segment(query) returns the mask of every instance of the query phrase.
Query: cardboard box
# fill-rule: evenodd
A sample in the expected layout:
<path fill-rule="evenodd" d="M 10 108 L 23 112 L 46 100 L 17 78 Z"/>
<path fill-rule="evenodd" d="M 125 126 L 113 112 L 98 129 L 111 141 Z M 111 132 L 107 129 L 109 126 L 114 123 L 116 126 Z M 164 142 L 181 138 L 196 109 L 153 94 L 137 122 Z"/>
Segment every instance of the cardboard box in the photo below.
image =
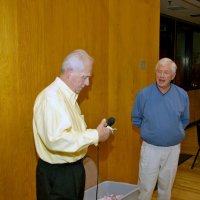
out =
<path fill-rule="evenodd" d="M 97 199 L 99 200 L 103 199 L 104 196 L 113 195 L 123 195 L 122 200 L 137 200 L 139 192 L 139 188 L 137 185 L 125 183 L 123 182 L 121 182 L 105 181 L 99 184 L 98 185 L 98 194 Z M 95 186 L 90 188 L 85 191 L 84 200 L 96 200 L 96 193 L 97 187 Z"/>

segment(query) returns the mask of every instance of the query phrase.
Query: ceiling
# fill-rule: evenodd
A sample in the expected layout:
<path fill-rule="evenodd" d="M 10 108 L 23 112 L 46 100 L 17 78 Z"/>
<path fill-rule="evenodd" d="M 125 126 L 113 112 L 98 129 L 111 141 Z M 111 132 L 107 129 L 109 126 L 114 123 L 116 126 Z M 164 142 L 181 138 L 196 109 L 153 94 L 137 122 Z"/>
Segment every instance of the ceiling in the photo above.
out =
<path fill-rule="evenodd" d="M 161 14 L 167 15 L 179 19 L 192 23 L 199 25 L 200 25 L 200 0 L 160 0 L 160 5 L 161 11 L 160 9 Z"/>

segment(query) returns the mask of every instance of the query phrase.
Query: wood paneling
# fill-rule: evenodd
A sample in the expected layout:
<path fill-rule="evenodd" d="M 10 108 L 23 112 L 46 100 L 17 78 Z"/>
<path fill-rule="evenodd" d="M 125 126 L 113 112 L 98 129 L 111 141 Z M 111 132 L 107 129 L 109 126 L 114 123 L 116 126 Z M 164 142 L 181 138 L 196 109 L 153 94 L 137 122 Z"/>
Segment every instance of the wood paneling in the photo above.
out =
<path fill-rule="evenodd" d="M 186 129 L 185 133 L 185 137 L 183 141 L 182 140 L 181 148 L 181 152 L 184 153 L 195 155 L 198 149 L 198 143 L 197 134 L 197 130 L 196 125 L 191 127 L 187 129 Z"/>
<path fill-rule="evenodd" d="M 159 35 L 159 1 L 127 1 L 114 0 L 109 3 L 110 16 L 109 14 L 109 87 L 109 91 L 108 95 L 109 103 L 109 114 L 114 115 L 117 119 L 117 126 L 118 130 L 115 135 L 115 137 L 109 146 L 109 161 L 108 170 L 109 178 L 120 181 L 124 181 L 132 183 L 137 183 L 137 175 L 138 168 L 140 139 L 139 138 L 139 131 L 132 127 L 131 122 L 131 112 L 136 92 L 145 86 L 154 81 L 154 67 L 158 57 Z M 151 12 L 153 7 L 156 12 Z"/>
<path fill-rule="evenodd" d="M 188 91 L 188 95 L 190 100 L 190 122 L 194 122 L 200 120 L 200 89 L 195 89 L 197 90 L 192 90 Z"/>
<path fill-rule="evenodd" d="M 39 92 L 59 75 L 61 63 L 66 54 L 77 48 L 82 48 L 89 52 L 95 59 L 92 82 L 91 86 L 80 95 L 80 105 L 89 127 L 95 128 L 103 117 L 115 116 L 117 120 L 116 125 L 118 130 L 111 140 L 100 146 L 100 176 L 102 181 L 106 179 L 136 183 L 137 179 L 140 142 L 137 129 L 132 128 L 130 116 L 133 102 L 137 91 L 154 80 L 154 66 L 158 58 L 159 34 L 159 1 L 135 0 L 40 0 L 0 0 L 0 67 L 1 71 L 0 80 L 0 125 L 1 129 L 0 138 L 0 151 L 1 155 L 0 174 L 0 199 L 14 200 L 35 200 L 35 169 L 37 157 L 35 152 L 32 129 L 32 112 L 34 100 Z M 88 153 L 96 160 L 96 149 L 92 146 Z"/>

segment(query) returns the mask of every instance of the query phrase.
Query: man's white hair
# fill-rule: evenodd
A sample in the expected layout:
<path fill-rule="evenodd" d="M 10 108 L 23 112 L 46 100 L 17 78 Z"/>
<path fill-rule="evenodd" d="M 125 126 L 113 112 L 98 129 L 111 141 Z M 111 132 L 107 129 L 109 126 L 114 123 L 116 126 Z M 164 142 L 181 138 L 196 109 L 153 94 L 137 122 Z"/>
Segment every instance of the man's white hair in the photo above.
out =
<path fill-rule="evenodd" d="M 164 58 L 160 59 L 157 63 L 155 69 L 156 67 L 156 71 L 158 67 L 160 65 L 165 65 L 170 64 L 172 72 L 175 74 L 176 74 L 177 66 L 175 62 L 168 58 Z"/>
<path fill-rule="evenodd" d="M 64 59 L 61 69 L 63 73 L 66 69 L 70 68 L 71 69 L 76 69 L 80 70 L 83 69 L 84 63 L 84 62 L 88 62 L 92 65 L 94 61 L 94 60 L 86 51 L 81 49 L 76 49 L 78 50 L 75 50 L 68 55 L 68 56 Z"/>

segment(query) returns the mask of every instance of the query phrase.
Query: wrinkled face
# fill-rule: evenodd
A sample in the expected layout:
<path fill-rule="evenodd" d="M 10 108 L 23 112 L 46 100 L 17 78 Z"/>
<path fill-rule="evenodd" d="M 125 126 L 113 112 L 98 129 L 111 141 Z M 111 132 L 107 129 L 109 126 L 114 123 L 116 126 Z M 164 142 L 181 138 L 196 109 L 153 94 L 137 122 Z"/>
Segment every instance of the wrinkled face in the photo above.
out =
<path fill-rule="evenodd" d="M 84 63 L 84 66 L 82 70 L 76 69 L 77 70 L 72 70 L 72 68 L 69 74 L 69 81 L 68 83 L 70 87 L 75 93 L 79 94 L 81 91 L 85 86 L 89 86 L 90 80 L 89 80 L 92 75 L 92 67 L 90 63 Z"/>
<path fill-rule="evenodd" d="M 157 86 L 162 90 L 167 90 L 170 86 L 170 82 L 174 79 L 175 75 L 172 70 L 171 67 L 170 62 L 168 65 L 168 63 L 164 65 L 161 65 L 161 64 L 157 67 L 156 72 L 156 78 Z"/>

